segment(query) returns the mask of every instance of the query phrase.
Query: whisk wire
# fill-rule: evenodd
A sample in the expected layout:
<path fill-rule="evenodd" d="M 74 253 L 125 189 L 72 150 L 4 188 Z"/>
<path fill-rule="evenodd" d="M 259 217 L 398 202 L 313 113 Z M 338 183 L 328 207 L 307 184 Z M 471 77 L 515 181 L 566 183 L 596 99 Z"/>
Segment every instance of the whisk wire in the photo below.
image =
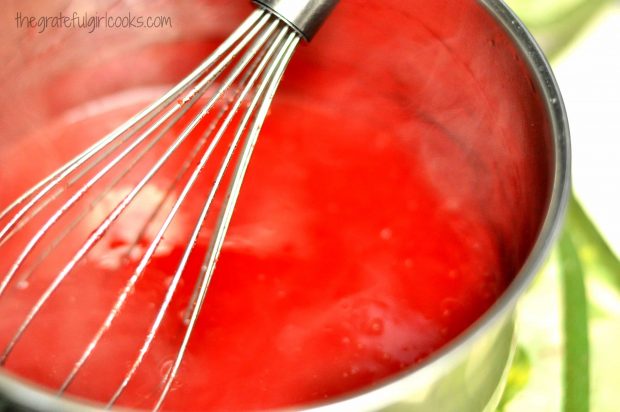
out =
<path fill-rule="evenodd" d="M 213 82 L 216 78 L 260 30 L 267 21 L 274 17 L 266 13 L 261 20 L 250 30 L 249 35 L 241 39 L 237 45 L 224 57 L 220 63 L 187 94 L 182 103 L 173 106 L 160 118 L 119 154 L 107 164 L 93 177 L 79 189 L 47 220 L 30 240 L 8 272 L 0 285 L 0 297 L 12 279 L 30 253 L 52 226 L 56 224 L 62 216 L 80 200 L 84 195 L 88 191 L 123 160 L 145 140 L 152 136 L 154 132 L 177 112 L 192 100 L 196 103 L 196 96 Z M 188 128 L 175 141 L 166 153 L 151 170 L 151 174 L 144 184 L 149 180 L 180 145 L 234 80 L 243 67 L 239 67 L 234 76 L 229 76 L 225 82 L 211 98 L 199 115 L 193 119 Z M 133 189 L 130 201 L 140 191 Z M 275 20 L 271 25 L 278 24 Z M 13 218 L 9 224 L 14 224 Z M 267 39 L 264 34 L 262 40 Z M 0 356 L 0 365 L 3 360 Z"/>
<path fill-rule="evenodd" d="M 57 290 L 70 274 L 81 275 L 76 265 L 89 258 L 89 254 L 127 210 L 126 216 L 131 214 L 131 205 L 140 203 L 136 199 L 150 183 L 157 184 L 155 176 L 174 166 L 169 159 L 179 158 L 187 147 L 190 151 L 166 188 L 131 238 L 122 256 L 123 262 L 131 261 L 132 269 L 102 322 L 81 353 L 57 391 L 62 396 L 76 379 L 118 317 L 134 289 L 147 270 L 175 219 L 183 219 L 181 211 L 196 188 L 200 178 L 211 178 L 206 169 L 216 150 L 223 149 L 223 157 L 215 165 L 215 173 L 206 198 L 200 191 L 200 211 L 190 227 L 191 231 L 160 303 L 136 354 L 105 407 L 112 408 L 132 381 L 150 350 L 170 307 L 198 243 L 200 234 L 209 233 L 209 242 L 200 269 L 182 319 L 185 329 L 175 350 L 172 364 L 163 378 L 153 410 L 160 410 L 172 388 L 181 366 L 207 294 L 255 144 L 285 70 L 302 37 L 310 38 L 316 27 L 309 24 L 307 34 L 295 24 L 303 20 L 288 20 L 275 11 L 260 8 L 253 13 L 206 59 L 184 79 L 155 101 L 41 181 L 0 212 L 0 222 L 7 220 L 0 228 L 0 249 L 11 240 L 23 241 L 26 245 L 15 252 L 17 256 L 0 282 L 0 299 L 7 292 L 9 285 L 27 283 L 70 235 L 87 223 L 90 216 L 125 182 L 134 178 L 125 194 L 105 211 L 105 218 L 96 221 L 88 235 L 67 252 L 67 257 L 44 287 L 0 355 L 0 366 L 4 366 L 16 346 Z M 189 147 L 186 141 L 207 118 L 211 120 L 198 140 Z M 211 233 L 206 220 L 214 210 L 216 195 L 223 198 Z M 32 229 L 34 234 L 26 239 L 16 235 L 29 224 L 41 219 L 43 223 Z M 150 153 L 156 157 L 143 171 L 140 167 Z M 146 249 L 133 256 L 143 239 Z M 178 136 L 173 134 L 175 125 L 183 126 Z M 211 110 L 217 107 L 219 112 L 209 117 Z M 226 178 L 228 182 L 225 191 L 221 188 Z M 48 237 L 52 238 L 48 244 L 41 242 Z M 146 242 L 153 229 L 155 235 Z M 197 113 L 188 116 L 193 107 Z M 60 205 L 49 210 L 48 205 Z"/>
<path fill-rule="evenodd" d="M 164 154 L 157 160 L 153 166 L 94 231 L 47 288 L 33 307 L 24 320 L 0 357 L 0 365 L 4 364 L 11 351 L 40 310 L 61 283 L 76 265 L 101 238 L 107 230 L 178 148 L 237 77 L 267 40 L 269 36 L 280 22 L 268 14 L 250 32 L 249 39 L 243 39 L 222 62 L 190 91 L 189 95 L 196 96 L 202 88 L 206 87 L 214 81 L 215 75 L 223 70 L 224 62 L 228 64 L 254 36 L 268 20 L 275 19 L 270 25 L 217 90 L 206 105 L 177 138 L 170 145 Z M 72 205 L 76 203 L 79 198 L 137 146 L 137 142 L 140 142 L 151 134 L 177 111 L 183 104 L 174 106 L 160 119 L 127 148 L 100 171 L 80 189 L 62 206 L 53 215 L 32 238 L 11 268 L 0 289 L 0 296 L 10 281 L 34 247 L 46 233 Z"/>
<path fill-rule="evenodd" d="M 224 208 L 221 212 L 207 253 L 202 267 L 199 286 L 199 292 L 181 344 L 174 362 L 166 378 L 161 394 L 153 410 L 156 411 L 160 410 L 171 388 L 173 382 L 177 374 L 199 314 L 219 255 L 237 197 L 239 193 L 242 181 L 261 127 L 267 114 L 271 102 L 288 63 L 299 41 L 299 35 L 295 32 L 291 32 L 275 58 L 270 64 L 252 101 L 238 129 L 235 139 L 237 140 L 245 130 L 258 104 L 259 108 L 250 127 L 250 131 L 245 142 L 224 202 Z"/>
<path fill-rule="evenodd" d="M 181 94 L 216 62 L 223 57 L 237 41 L 262 18 L 264 19 L 267 14 L 265 11 L 258 9 L 251 14 L 210 56 L 185 78 L 154 102 L 122 124 L 103 138 L 38 183 L 5 208 L 0 214 L 0 221 L 25 201 L 31 198 L 0 231 L 0 241 L 4 239 L 7 234 L 24 215 L 49 192 L 78 168 L 103 149 L 123 135 L 129 130 L 137 126 L 137 130 L 145 125 L 161 112 L 167 105 Z"/>
<path fill-rule="evenodd" d="M 65 391 L 92 352 L 105 331 L 110 327 L 114 319 L 122 307 L 130 292 L 143 273 L 154 254 L 168 228 L 179 211 L 190 190 L 194 185 L 199 175 L 203 170 L 244 97 L 237 90 L 229 100 L 237 99 L 235 105 L 229 110 L 228 104 L 224 106 L 209 127 L 207 136 L 216 130 L 216 126 L 225 113 L 229 114 L 219 127 L 217 133 L 208 146 L 198 164 L 195 168 L 151 243 L 115 303 L 113 308 L 79 360 L 59 390 L 60 394 Z M 251 73 L 255 71 L 254 63 L 239 84 L 241 88 L 248 83 L 247 79 Z M 210 195 L 205 206 L 207 210 L 214 196 Z M 254 57 L 254 48 L 247 53 L 249 58 Z M 122 390 L 114 396 L 111 403 L 115 401 Z M 195 243 L 195 238 L 188 243 L 193 247 Z M 242 61 L 238 67 L 241 68 L 245 65 Z M 256 43 L 262 45 L 262 38 Z M 140 362 L 131 370 L 135 371 Z M 270 34 L 273 30 L 268 30 L 266 34 Z M 142 356 L 146 351 L 139 351 Z M 134 374 L 130 371 L 129 378 Z M 250 88 L 251 84 L 244 89 Z"/>
<path fill-rule="evenodd" d="M 17 283 L 27 282 L 32 274 L 61 243 L 89 214 L 108 195 L 140 162 L 162 139 L 172 128 L 181 117 L 185 115 L 192 105 L 188 104 L 183 107 L 181 111 L 176 114 L 173 120 L 162 129 L 137 156 L 132 157 L 131 163 L 123 169 L 121 173 L 112 180 L 87 206 L 71 223 L 66 226 L 62 233 L 57 236 L 44 251 L 39 254 L 37 261 L 30 266 L 20 278 Z M 198 98 L 206 92 L 206 88 L 199 93 Z"/>
<path fill-rule="evenodd" d="M 229 146 L 226 158 L 222 163 L 217 176 L 198 218 L 179 264 L 169 284 L 166 294 L 137 357 L 122 383 L 108 405 L 113 405 L 129 382 L 147 353 L 163 319 L 177 287 L 204 223 L 227 166 L 226 166 L 238 143 L 239 136 L 236 137 Z M 220 127 L 217 134 L 214 138 L 214 142 L 218 142 L 228 127 L 243 101 L 256 81 L 258 76 L 263 70 L 271 55 L 275 52 L 275 48 L 280 46 L 281 39 L 289 29 L 285 28 L 280 33 L 256 68 L 251 70 L 253 76 L 249 79 L 241 92 L 235 99 L 235 103 L 224 122 Z M 208 151 L 201 161 L 201 168 L 209 157 Z M 183 199 L 186 194 L 180 195 Z"/>

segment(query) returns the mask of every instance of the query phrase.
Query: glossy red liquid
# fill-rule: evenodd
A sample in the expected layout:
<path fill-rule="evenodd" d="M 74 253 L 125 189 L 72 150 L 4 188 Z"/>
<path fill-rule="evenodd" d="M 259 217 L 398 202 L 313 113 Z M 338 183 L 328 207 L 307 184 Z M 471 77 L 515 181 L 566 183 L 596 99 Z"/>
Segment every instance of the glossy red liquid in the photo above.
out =
<path fill-rule="evenodd" d="M 415 2 L 416 18 L 399 8 L 383 1 L 372 12 L 345 1 L 313 47 L 301 50 L 290 68 L 259 141 L 205 305 L 166 408 L 177 410 L 272 408 L 321 401 L 356 391 L 419 363 L 471 325 L 497 298 L 521 266 L 537 233 L 547 195 L 544 136 L 548 132 L 535 91 L 509 42 L 482 9 L 472 2 L 437 2 L 426 8 Z M 159 198 L 199 135 L 195 135 L 137 200 L 127 217 L 115 225 L 83 264 L 62 285 L 15 348 L 6 365 L 9 370 L 52 389 L 60 385 L 106 315 L 140 255 L 121 260 L 146 209 Z M 192 196 L 118 318 L 69 389 L 69 393 L 106 403 L 135 357 L 164 294 L 210 181 L 206 176 L 197 184 L 205 190 Z M 60 117 L 2 153 L 3 206 L 37 178 L 76 152 L 74 136 L 81 135 L 84 145 L 122 121 L 136 106 L 129 105 L 73 121 Z M 151 408 L 185 329 L 181 319 L 209 238 L 203 234 L 152 348 L 118 405 Z M 0 299 L 0 345 L 3 349 L 32 304 L 97 220 L 92 219 L 38 272 L 25 289 L 13 289 Z M 36 170 L 23 157 L 36 152 L 51 153 Z M 5 253 L 14 257 L 30 232 L 17 237 Z M 201 48 L 191 43 L 182 47 L 193 57 Z M 129 183 L 112 194 L 110 203 L 126 193 Z M 154 233 L 147 233 L 140 245 L 147 244 Z M 1 262 L 3 274 L 13 258 Z M 162 61 L 172 51 L 159 49 Z"/>

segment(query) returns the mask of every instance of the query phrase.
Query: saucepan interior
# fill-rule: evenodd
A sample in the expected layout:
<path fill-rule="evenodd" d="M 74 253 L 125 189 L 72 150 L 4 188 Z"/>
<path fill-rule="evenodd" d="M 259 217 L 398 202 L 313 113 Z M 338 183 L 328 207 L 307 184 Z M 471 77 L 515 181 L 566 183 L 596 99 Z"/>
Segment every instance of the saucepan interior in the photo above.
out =
<path fill-rule="evenodd" d="M 356 119 L 371 134 L 385 134 L 407 142 L 415 156 L 427 159 L 424 170 L 443 202 L 435 207 L 447 211 L 453 205 L 482 214 L 492 240 L 485 247 L 492 248 L 507 279 L 502 297 L 477 321 L 425 362 L 373 387 L 318 407 L 343 406 L 370 408 L 401 404 L 437 411 L 439 395 L 461 383 L 483 377 L 481 384 L 459 397 L 460 407 L 475 410 L 493 401 L 512 351 L 512 311 L 516 299 L 535 273 L 555 233 L 564 206 L 568 179 L 568 133 L 560 97 L 546 62 L 523 27 L 500 1 L 451 1 L 343 0 L 312 44 L 301 46 L 290 65 L 268 121 L 276 123 L 278 116 L 295 116 L 287 102 L 299 100 L 325 114 L 325 124 L 316 125 L 317 133 L 342 127 L 339 119 Z M 20 30 L 4 25 L 0 53 L 3 60 L 0 103 L 0 159 L 21 156 L 19 142 L 53 119 L 92 100 L 135 88 L 163 88 L 175 83 L 192 69 L 253 10 L 248 1 L 184 1 L 176 2 L 131 2 L 131 13 L 171 16 L 174 27 L 164 30 L 51 30 L 39 34 L 37 29 Z M 33 407 L 58 401 L 8 375 L 1 378 L 7 395 Z M 18 11 L 24 15 L 50 15 L 67 6 L 61 1 L 34 4 L 4 5 L 0 13 L 9 21 Z M 54 142 L 40 142 L 37 153 L 28 153 L 43 177 L 60 165 L 60 156 L 53 153 Z M 17 180 L 15 172 L 0 167 L 0 180 L 7 199 L 15 196 L 37 181 L 36 176 Z M 108 1 L 83 3 L 83 11 L 123 13 L 130 5 Z M 485 372 L 485 355 L 502 346 L 493 372 Z M 459 410 L 455 404 L 442 403 L 440 410 Z M 85 133 L 85 140 L 96 138 Z"/>

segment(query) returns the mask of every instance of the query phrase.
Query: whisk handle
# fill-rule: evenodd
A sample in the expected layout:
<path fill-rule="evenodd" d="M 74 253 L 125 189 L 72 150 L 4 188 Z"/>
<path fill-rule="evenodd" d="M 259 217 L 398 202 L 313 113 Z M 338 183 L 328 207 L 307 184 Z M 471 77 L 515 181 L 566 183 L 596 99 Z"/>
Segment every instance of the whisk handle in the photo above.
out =
<path fill-rule="evenodd" d="M 254 3 L 265 8 L 276 15 L 300 33 L 307 41 L 311 40 L 340 0 L 253 0 Z"/>

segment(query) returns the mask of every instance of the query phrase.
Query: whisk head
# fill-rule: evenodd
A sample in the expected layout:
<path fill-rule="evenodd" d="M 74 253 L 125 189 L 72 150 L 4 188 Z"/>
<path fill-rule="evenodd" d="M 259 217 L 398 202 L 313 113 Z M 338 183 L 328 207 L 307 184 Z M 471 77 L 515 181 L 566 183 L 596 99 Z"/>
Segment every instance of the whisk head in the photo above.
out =
<path fill-rule="evenodd" d="M 285 69 L 302 36 L 296 29 L 269 11 L 258 9 L 218 49 L 189 75 L 159 99 L 47 177 L 0 213 L 0 253 L 3 259 L 0 275 L 0 301 L 9 299 L 20 319 L 8 323 L 16 328 L 0 345 L 0 365 L 10 364 L 12 354 L 36 324 L 45 321 L 45 313 L 63 285 L 74 277 L 88 277 L 94 261 L 115 273 L 127 272 L 120 283 L 101 284 L 102 288 L 118 287 L 104 317 L 97 320 L 98 326 L 58 388 L 58 394 L 64 394 L 76 380 L 108 331 L 121 315 L 137 284 L 159 256 L 169 253 L 170 243 L 177 239 L 185 248 L 174 255 L 174 271 L 162 283 L 163 295 L 143 339 L 116 390 L 108 399 L 108 408 L 115 404 L 141 365 L 170 309 L 175 293 L 182 282 L 196 282 L 182 315 L 186 327 L 171 366 L 164 374 L 153 409 L 160 409 L 177 374 L 205 297 L 253 148 Z M 188 261 L 201 260 L 199 273 L 188 274 Z M 195 246 L 207 238 L 208 248 L 201 253 Z M 178 225 L 189 228 L 186 233 L 179 234 Z"/>

